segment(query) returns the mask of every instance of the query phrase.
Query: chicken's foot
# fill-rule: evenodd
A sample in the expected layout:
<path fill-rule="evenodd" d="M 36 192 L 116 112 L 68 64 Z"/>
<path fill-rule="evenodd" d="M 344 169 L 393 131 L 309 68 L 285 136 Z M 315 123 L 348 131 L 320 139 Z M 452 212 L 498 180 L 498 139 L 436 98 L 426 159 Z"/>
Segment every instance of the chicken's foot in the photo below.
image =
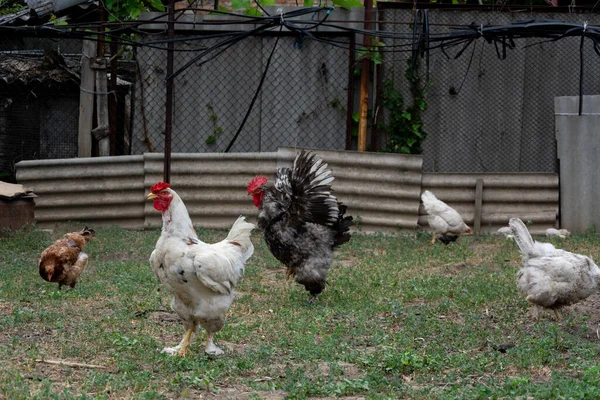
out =
<path fill-rule="evenodd" d="M 190 344 L 191 336 L 195 330 L 195 325 L 194 325 L 187 330 L 185 335 L 181 342 L 177 346 L 173 347 L 165 347 L 160 353 L 165 353 L 171 355 L 175 355 L 177 354 L 184 357 L 187 353 L 187 349 Z"/>
<path fill-rule="evenodd" d="M 214 344 L 213 339 L 213 334 L 209 332 L 207 332 L 207 344 L 205 349 L 205 353 L 212 355 L 220 355 L 224 354 L 224 351 Z"/>
<path fill-rule="evenodd" d="M 436 234 L 434 231 L 433 236 L 431 243 L 434 244 L 436 239 L 437 234 Z"/>

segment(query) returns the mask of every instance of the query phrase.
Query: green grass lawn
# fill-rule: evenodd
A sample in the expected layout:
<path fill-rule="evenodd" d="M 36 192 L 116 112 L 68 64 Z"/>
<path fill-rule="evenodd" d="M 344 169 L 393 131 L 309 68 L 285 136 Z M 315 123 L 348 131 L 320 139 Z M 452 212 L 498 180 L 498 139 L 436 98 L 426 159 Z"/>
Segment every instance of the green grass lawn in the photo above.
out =
<path fill-rule="evenodd" d="M 488 398 L 600 398 L 600 295 L 565 311 L 565 320 L 557 324 L 549 312 L 534 324 L 529 317 L 527 304 L 517 292 L 514 276 L 521 262 L 514 242 L 493 236 L 469 237 L 448 246 L 429 244 L 430 236 L 357 235 L 339 251 L 326 289 L 315 304 L 309 304 L 303 287 L 285 280 L 285 270 L 269 253 L 261 237 L 253 236 L 256 250 L 248 265 L 225 328 L 216 336 L 216 341 L 227 353 L 219 358 L 210 358 L 203 353 L 204 332 L 195 338 L 187 358 L 162 355 L 158 349 L 177 344 L 185 331 L 168 306 L 170 299 L 154 278 L 147 261 L 160 231 L 127 231 L 117 228 L 97 229 L 97 237 L 86 249 L 91 259 L 75 290 L 58 292 L 57 285 L 44 282 L 38 275 L 37 260 L 42 250 L 66 231 L 82 229 L 80 225 L 64 226 L 56 234 L 35 230 L 14 233 L 0 241 L 0 398 L 13 399 L 129 398 L 142 399 L 214 398 L 218 399 L 339 398 L 483 399 Z M 600 258 L 599 235 L 589 234 L 555 242 L 562 248 Z M 200 237 L 207 242 L 220 240 L 226 233 L 217 231 L 200 231 Z M 53 365 L 43 361 L 60 360 L 93 365 L 84 367 Z"/>

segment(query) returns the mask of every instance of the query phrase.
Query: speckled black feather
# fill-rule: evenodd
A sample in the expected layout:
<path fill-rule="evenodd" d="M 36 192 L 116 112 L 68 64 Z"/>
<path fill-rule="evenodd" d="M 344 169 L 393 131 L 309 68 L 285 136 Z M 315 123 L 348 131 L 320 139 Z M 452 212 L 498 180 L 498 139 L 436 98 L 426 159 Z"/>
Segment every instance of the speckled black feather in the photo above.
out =
<path fill-rule="evenodd" d="M 349 241 L 351 236 L 349 230 L 352 225 L 352 217 L 345 215 L 347 207 L 338 202 L 332 194 L 331 183 L 333 176 L 325 163 L 313 153 L 304 151 L 296 157 L 293 168 L 281 168 L 277 170 L 275 183 L 263 186 L 264 198 L 259 210 L 258 225 L 272 254 L 287 267 L 298 283 L 302 284 L 314 296 L 320 293 L 325 287 L 328 270 L 333 262 L 333 252 L 335 248 Z"/>

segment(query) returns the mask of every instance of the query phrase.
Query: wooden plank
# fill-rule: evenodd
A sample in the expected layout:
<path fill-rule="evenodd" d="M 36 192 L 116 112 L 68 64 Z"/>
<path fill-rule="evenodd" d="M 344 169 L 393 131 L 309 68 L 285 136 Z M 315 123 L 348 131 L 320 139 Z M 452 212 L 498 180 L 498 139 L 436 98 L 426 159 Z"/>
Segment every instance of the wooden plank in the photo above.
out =
<path fill-rule="evenodd" d="M 475 202 L 474 225 L 474 233 L 478 235 L 481 231 L 482 209 L 482 201 L 483 183 L 483 179 L 479 178 L 476 181 Z"/>
<path fill-rule="evenodd" d="M 96 41 L 83 40 L 82 57 L 80 92 L 79 117 L 78 140 L 78 157 L 91 157 L 92 143 L 92 135 L 94 103 L 94 72 L 90 66 L 90 58 L 96 55 Z"/>
<path fill-rule="evenodd" d="M 94 137 L 98 140 L 99 152 L 99 156 L 110 156 L 110 150 L 109 127 L 108 102 L 107 66 L 106 58 L 97 58 L 94 62 L 93 68 L 95 69 L 96 77 L 96 85 L 97 91 L 96 96 L 96 104 L 97 108 L 96 112 L 97 118 L 97 127 L 93 130 Z"/>

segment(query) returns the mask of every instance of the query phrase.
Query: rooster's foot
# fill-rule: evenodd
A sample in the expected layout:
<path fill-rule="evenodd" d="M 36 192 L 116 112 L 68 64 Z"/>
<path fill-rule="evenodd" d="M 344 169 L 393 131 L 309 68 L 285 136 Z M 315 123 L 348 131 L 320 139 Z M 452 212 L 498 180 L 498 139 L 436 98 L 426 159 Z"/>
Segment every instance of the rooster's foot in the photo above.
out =
<path fill-rule="evenodd" d="M 224 354 L 224 351 L 214 344 L 212 334 L 208 334 L 207 340 L 207 344 L 205 349 L 205 353 L 207 354 L 216 356 Z"/>
<path fill-rule="evenodd" d="M 180 354 L 181 346 L 182 345 L 178 345 L 174 347 L 166 347 L 161 350 L 161 353 L 165 353 L 172 356 L 178 355 Z"/>
<path fill-rule="evenodd" d="M 317 297 L 316 295 L 313 295 L 309 296 L 308 300 L 308 304 L 315 304 L 317 301 Z"/>

